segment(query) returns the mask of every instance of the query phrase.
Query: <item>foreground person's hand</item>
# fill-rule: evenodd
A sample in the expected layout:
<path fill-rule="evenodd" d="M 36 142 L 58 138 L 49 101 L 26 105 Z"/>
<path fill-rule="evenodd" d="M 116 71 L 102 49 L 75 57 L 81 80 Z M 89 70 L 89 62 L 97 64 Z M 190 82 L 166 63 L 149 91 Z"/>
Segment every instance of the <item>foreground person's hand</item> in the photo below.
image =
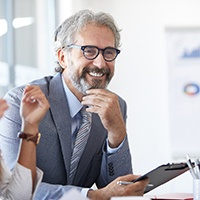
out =
<path fill-rule="evenodd" d="M 143 180 L 132 184 L 126 185 L 120 185 L 116 183 L 119 181 L 127 181 L 129 182 L 134 180 L 140 176 L 133 175 L 132 174 L 128 175 L 119 177 L 105 187 L 101 189 L 97 190 L 90 190 L 88 193 L 88 197 L 92 200 L 108 200 L 112 197 L 117 196 L 142 196 L 144 193 L 144 191 L 149 181 L 148 179 Z"/>

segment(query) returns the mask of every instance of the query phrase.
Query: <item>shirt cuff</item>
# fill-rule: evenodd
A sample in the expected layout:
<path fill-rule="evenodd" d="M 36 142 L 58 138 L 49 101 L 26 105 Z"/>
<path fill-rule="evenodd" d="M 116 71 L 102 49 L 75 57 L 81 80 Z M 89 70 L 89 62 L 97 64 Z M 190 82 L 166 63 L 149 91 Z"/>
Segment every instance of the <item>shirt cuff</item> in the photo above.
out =
<path fill-rule="evenodd" d="M 82 196 L 87 198 L 87 194 L 89 190 L 93 190 L 90 188 L 82 188 L 81 193 Z"/>
<path fill-rule="evenodd" d="M 121 143 L 117 148 L 111 148 L 109 145 L 108 138 L 106 141 L 107 149 L 107 153 L 110 154 L 116 153 L 123 145 L 126 138 L 126 136 L 123 141 Z"/>

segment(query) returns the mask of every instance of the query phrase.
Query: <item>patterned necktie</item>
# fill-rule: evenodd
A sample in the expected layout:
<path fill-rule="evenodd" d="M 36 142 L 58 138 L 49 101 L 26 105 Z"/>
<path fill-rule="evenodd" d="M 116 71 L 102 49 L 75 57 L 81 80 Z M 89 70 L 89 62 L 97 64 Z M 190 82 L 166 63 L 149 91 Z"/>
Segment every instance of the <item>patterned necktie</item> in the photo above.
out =
<path fill-rule="evenodd" d="M 83 107 L 81 111 L 82 119 L 82 125 L 81 125 L 79 130 L 78 130 L 75 142 L 71 159 L 70 170 L 69 180 L 69 184 L 72 184 L 73 179 L 78 165 L 78 163 L 83 152 L 89 136 L 89 134 L 91 127 L 91 113 L 87 112 L 85 107 Z"/>

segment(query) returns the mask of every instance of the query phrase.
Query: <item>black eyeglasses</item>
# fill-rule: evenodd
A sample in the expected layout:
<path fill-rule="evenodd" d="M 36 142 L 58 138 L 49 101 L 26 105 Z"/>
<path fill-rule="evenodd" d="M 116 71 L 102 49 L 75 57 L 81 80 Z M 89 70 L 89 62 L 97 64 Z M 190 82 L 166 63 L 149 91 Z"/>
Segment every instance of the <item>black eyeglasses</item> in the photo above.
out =
<path fill-rule="evenodd" d="M 67 45 L 68 48 L 76 48 L 81 49 L 85 58 L 89 60 L 93 60 L 94 59 L 99 55 L 100 51 L 102 51 L 102 53 L 104 60 L 108 62 L 112 62 L 117 56 L 120 52 L 121 51 L 113 47 L 107 47 L 103 49 L 97 48 L 99 47 L 89 45 L 83 46 L 82 46 L 71 44 L 72 45 Z"/>

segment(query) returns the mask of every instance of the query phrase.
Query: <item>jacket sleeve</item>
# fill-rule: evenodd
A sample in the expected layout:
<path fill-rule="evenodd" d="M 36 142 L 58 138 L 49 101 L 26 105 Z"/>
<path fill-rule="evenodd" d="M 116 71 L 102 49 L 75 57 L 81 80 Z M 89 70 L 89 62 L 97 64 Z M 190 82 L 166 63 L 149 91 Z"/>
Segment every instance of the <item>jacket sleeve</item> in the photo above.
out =
<path fill-rule="evenodd" d="M 97 182 L 97 187 L 100 188 L 104 187 L 118 177 L 132 173 L 133 173 L 132 168 L 132 162 L 131 157 L 128 140 L 128 137 L 126 136 L 121 146 L 116 152 L 109 154 L 106 149 L 106 142 L 104 143 L 103 148 L 103 154 L 100 175 Z M 119 101 L 121 109 L 122 114 L 125 122 L 126 124 L 127 113 L 127 109 L 126 102 L 119 97 Z"/>
<path fill-rule="evenodd" d="M 11 90 L 6 94 L 4 98 L 8 101 L 9 108 L 4 114 L 0 121 L 0 145 L 4 158 L 4 160 L 6 164 L 10 170 L 13 170 L 17 162 L 20 141 L 17 137 L 17 135 L 21 128 L 21 120 L 19 112 L 20 108 L 21 97 L 23 92 L 23 88 L 21 86 L 20 88 L 16 88 Z"/>
<path fill-rule="evenodd" d="M 131 156 L 128 143 L 127 137 L 126 137 L 123 144 L 121 148 L 117 150 L 117 152 L 110 154 L 105 151 L 103 151 L 103 156 L 102 160 L 101 171 L 97 184 L 98 188 L 101 188 L 105 186 L 111 182 L 118 177 L 121 176 L 133 173 L 132 170 Z"/>

